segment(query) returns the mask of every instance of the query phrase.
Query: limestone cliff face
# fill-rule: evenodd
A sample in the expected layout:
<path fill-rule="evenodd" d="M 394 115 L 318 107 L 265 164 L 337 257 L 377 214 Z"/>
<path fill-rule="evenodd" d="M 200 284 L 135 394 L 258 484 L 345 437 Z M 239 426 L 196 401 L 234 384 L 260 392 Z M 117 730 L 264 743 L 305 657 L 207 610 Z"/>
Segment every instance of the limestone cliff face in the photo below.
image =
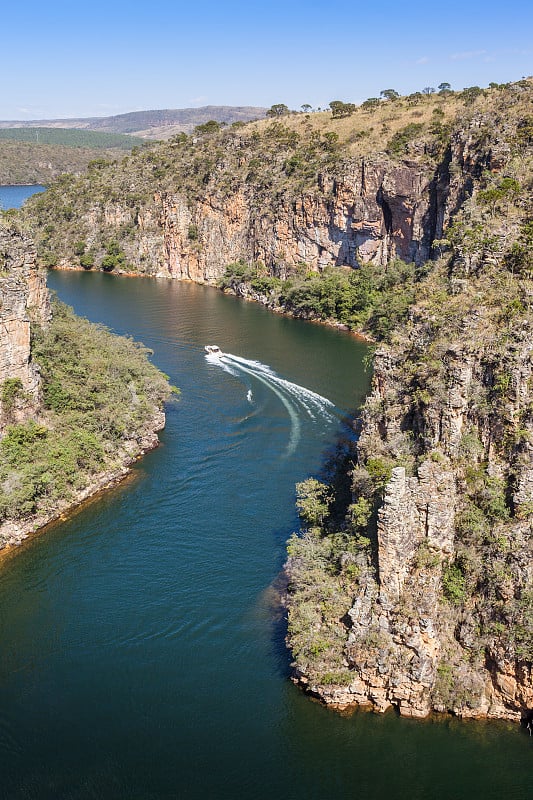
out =
<path fill-rule="evenodd" d="M 170 187 L 152 190 L 150 201 L 141 207 L 127 195 L 82 208 L 72 237 L 85 238 L 88 249 L 101 247 L 102 239 L 118 239 L 126 257 L 126 269 L 150 275 L 214 283 L 222 276 L 227 265 L 240 259 L 249 262 L 262 262 L 271 273 L 283 278 L 292 266 L 303 263 L 316 272 L 328 266 L 358 266 L 362 261 L 383 265 L 396 257 L 421 264 L 430 257 L 433 242 L 441 238 L 445 228 L 472 191 L 475 181 L 483 169 L 500 169 L 502 155 L 497 145 L 483 147 L 477 137 L 480 121 L 474 118 L 467 126 L 459 127 L 437 161 L 426 156 L 423 149 L 399 163 L 382 153 L 344 160 L 338 169 L 319 172 L 314 187 L 301 190 L 282 184 L 266 193 L 261 186 L 230 172 L 224 161 L 195 194 Z M 76 260 L 64 245 L 58 265 L 69 266 Z"/>
<path fill-rule="evenodd" d="M 427 316 L 414 316 L 410 334 L 395 346 L 379 350 L 376 357 L 372 391 L 364 408 L 358 451 L 361 466 L 378 457 L 408 464 L 394 467 L 377 503 L 376 549 L 372 567 L 360 580 L 349 609 L 343 662 L 346 672 L 342 685 L 327 685 L 296 671 L 305 686 L 328 703 L 342 706 L 354 703 L 372 706 L 381 712 L 394 705 L 405 716 L 425 717 L 432 711 L 449 711 L 464 717 L 482 716 L 520 720 L 533 709 L 532 619 L 533 603 L 533 488 L 531 459 L 533 346 L 530 327 L 524 318 L 514 325 L 513 336 L 495 341 L 482 334 L 496 325 L 486 307 L 466 312 L 460 323 L 461 341 L 438 340 L 439 364 L 423 386 L 419 348 L 432 349 L 427 337 Z M 418 368 L 415 386 L 409 381 L 410 365 L 415 358 Z"/>
<path fill-rule="evenodd" d="M 31 319 L 36 320 L 43 326 L 48 322 L 50 314 L 49 300 L 44 271 L 37 269 L 35 249 L 31 240 L 9 227 L 0 227 L 0 255 L 1 263 L 0 284 L 0 324 L 2 331 L 0 339 L 0 385 L 7 379 L 19 379 L 24 393 L 24 400 L 19 400 L 9 417 L 13 422 L 13 413 L 18 420 L 37 406 L 39 401 L 39 375 L 38 370 L 32 360 L 30 347 Z"/>
<path fill-rule="evenodd" d="M 288 194 L 280 197 L 275 210 L 263 205 L 250 186 L 242 186 L 229 197 L 218 197 L 216 182 L 208 186 L 205 195 L 192 206 L 179 194 L 155 195 L 155 202 L 160 208 L 161 240 L 153 239 L 152 260 L 145 259 L 143 268 L 156 274 L 211 283 L 220 278 L 228 264 L 238 260 L 262 262 L 271 270 L 284 277 L 286 268 L 303 263 L 317 272 L 328 266 L 357 266 L 361 261 L 385 265 L 394 256 L 421 264 L 429 258 L 432 242 L 442 236 L 443 225 L 448 221 L 458 195 L 466 191 L 464 178 L 451 190 L 447 168 L 443 175 L 417 162 L 394 164 L 383 153 L 379 158 L 364 159 L 347 165 L 342 175 L 320 175 L 316 189 L 295 197 Z M 464 141 L 456 142 L 453 155 L 463 158 Z M 146 233 L 140 236 L 141 252 L 146 252 L 143 243 Z"/>

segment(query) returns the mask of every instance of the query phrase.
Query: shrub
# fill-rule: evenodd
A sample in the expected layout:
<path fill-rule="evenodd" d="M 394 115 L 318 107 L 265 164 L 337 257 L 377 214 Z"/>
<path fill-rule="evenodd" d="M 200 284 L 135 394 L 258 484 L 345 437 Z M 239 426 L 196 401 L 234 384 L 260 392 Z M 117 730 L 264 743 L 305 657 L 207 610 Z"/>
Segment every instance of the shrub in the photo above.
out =
<path fill-rule="evenodd" d="M 386 149 L 389 154 L 394 155 L 402 155 L 406 153 L 410 142 L 420 135 L 425 126 L 421 123 L 410 123 L 395 133 L 389 141 Z"/>
<path fill-rule="evenodd" d="M 89 253 L 85 253 L 79 257 L 80 265 L 85 269 L 89 270 L 94 266 L 95 262 L 95 258 L 93 254 Z"/>
<path fill-rule="evenodd" d="M 14 378 L 8 378 L 3 382 L 1 390 L 0 399 L 4 412 L 9 415 L 13 411 L 16 401 L 24 396 L 23 386 L 21 379 L 16 377 Z"/>
<path fill-rule="evenodd" d="M 328 486 L 313 478 L 310 478 L 297 484 L 296 491 L 297 498 L 296 505 L 299 515 L 303 522 L 312 527 L 320 526 L 329 512 L 329 506 L 332 500 L 331 490 Z"/>
<path fill-rule="evenodd" d="M 466 579 L 460 566 L 456 561 L 446 566 L 443 571 L 442 578 L 442 585 L 444 597 L 451 603 L 455 605 L 459 605 L 465 600 L 467 595 L 466 588 Z"/>

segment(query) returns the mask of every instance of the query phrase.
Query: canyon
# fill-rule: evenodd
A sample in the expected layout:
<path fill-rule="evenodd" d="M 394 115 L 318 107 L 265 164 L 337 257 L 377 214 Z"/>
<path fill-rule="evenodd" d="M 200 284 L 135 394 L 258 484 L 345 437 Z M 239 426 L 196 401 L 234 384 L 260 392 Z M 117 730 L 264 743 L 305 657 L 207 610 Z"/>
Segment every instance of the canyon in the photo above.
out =
<path fill-rule="evenodd" d="M 350 472 L 351 502 L 342 521 L 329 509 L 320 523 L 305 527 L 289 558 L 289 645 L 294 653 L 294 679 L 325 702 L 337 706 L 370 704 L 380 712 L 393 705 L 404 715 L 422 717 L 434 711 L 520 720 L 530 713 L 533 702 L 532 547 L 533 474 L 532 455 L 531 262 L 531 79 L 494 89 L 474 102 L 460 97 L 426 98 L 424 113 L 403 102 L 380 109 L 381 131 L 375 122 L 361 133 L 364 114 L 336 129 L 330 119 L 317 123 L 303 116 L 200 135 L 176 137 L 150 153 L 133 156 L 120 165 L 100 165 L 81 178 L 66 178 L 29 204 L 26 217 L 36 236 L 41 263 L 62 268 L 85 268 L 217 284 L 232 264 L 249 265 L 270 287 L 258 293 L 244 276 L 231 290 L 280 310 L 289 310 L 282 297 L 287 286 L 338 274 L 355 274 L 369 266 L 385 283 L 396 260 L 411 263 L 415 281 L 408 295 L 402 282 L 393 290 L 403 305 L 394 328 L 379 339 L 370 314 L 362 332 L 378 338 L 372 389 L 361 414 L 359 439 Z M 310 302 L 308 318 L 321 317 Z"/>

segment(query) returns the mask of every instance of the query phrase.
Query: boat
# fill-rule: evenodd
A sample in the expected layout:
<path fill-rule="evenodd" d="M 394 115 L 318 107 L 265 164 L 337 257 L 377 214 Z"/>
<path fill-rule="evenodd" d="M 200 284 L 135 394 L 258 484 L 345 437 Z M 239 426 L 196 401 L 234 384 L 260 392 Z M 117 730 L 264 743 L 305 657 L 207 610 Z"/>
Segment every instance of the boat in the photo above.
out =
<path fill-rule="evenodd" d="M 220 357 L 224 355 L 220 348 L 216 345 L 206 345 L 204 348 L 207 354 L 218 356 L 220 356 Z"/>

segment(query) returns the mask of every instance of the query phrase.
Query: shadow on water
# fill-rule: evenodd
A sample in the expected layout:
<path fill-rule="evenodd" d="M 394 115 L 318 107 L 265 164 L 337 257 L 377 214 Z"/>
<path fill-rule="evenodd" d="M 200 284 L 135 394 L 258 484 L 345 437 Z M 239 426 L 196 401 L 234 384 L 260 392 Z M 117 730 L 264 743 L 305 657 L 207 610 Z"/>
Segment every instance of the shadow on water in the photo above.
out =
<path fill-rule="evenodd" d="M 335 500 L 331 508 L 331 521 L 335 524 L 342 526 L 352 499 L 351 472 L 356 462 L 356 456 L 358 416 L 347 414 L 342 417 L 334 441 L 324 449 L 321 458 L 321 465 L 317 472 L 318 479 L 333 486 Z M 261 594 L 258 604 L 268 618 L 271 629 L 271 639 L 272 651 L 275 656 L 278 673 L 284 680 L 292 676 L 292 655 L 286 643 L 288 628 L 286 601 L 289 579 L 284 567 L 267 589 Z M 294 531 L 285 529 L 279 536 L 284 536 L 286 541 Z"/>

